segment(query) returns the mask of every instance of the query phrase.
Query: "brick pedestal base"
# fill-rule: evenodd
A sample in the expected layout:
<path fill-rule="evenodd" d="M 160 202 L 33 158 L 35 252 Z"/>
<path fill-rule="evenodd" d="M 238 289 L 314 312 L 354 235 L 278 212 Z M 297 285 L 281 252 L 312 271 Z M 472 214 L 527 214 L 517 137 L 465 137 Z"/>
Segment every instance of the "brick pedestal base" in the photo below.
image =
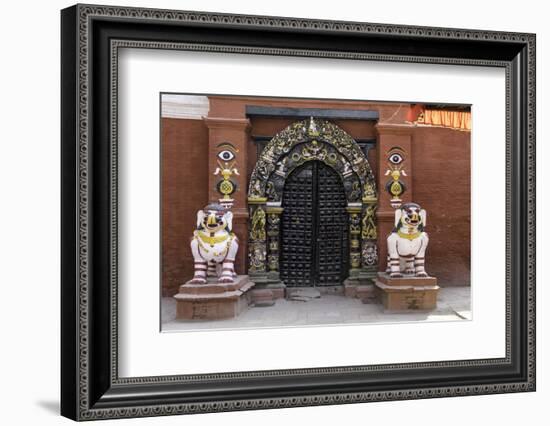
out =
<path fill-rule="evenodd" d="M 425 311 L 435 309 L 439 287 L 435 277 L 427 277 L 423 278 L 419 277 L 390 278 L 388 274 L 384 273 L 379 273 L 375 283 L 381 301 L 385 310 L 392 311 L 416 311 L 421 310 Z"/>
<path fill-rule="evenodd" d="M 254 287 L 255 283 L 251 281 L 247 275 L 240 275 L 235 278 L 234 284 L 220 283 L 215 279 L 209 278 L 207 284 L 193 284 L 188 282 L 180 286 L 179 293 L 173 296 L 177 303 L 176 318 L 182 320 L 215 320 L 233 318 L 237 316 L 246 309 L 251 304 L 250 290 Z"/>

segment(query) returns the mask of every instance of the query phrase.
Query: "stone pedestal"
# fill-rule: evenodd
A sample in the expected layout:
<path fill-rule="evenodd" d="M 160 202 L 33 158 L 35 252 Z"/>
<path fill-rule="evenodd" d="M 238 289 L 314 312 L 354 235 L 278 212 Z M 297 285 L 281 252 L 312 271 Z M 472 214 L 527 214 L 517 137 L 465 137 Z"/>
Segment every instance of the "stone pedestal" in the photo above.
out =
<path fill-rule="evenodd" d="M 255 283 L 251 281 L 247 275 L 240 275 L 235 278 L 234 283 L 219 283 L 216 278 L 209 278 L 207 284 L 195 284 L 188 282 L 180 286 L 179 293 L 173 296 L 177 303 L 176 319 L 185 320 L 217 320 L 237 317 L 242 312 L 247 309 L 251 302 L 250 290 L 254 287 Z"/>
<path fill-rule="evenodd" d="M 426 311 L 435 309 L 439 287 L 437 284 L 437 278 L 433 277 L 414 277 L 390 278 L 388 274 L 380 272 L 375 282 L 376 287 L 381 301 L 385 310 L 392 311 Z"/>
<path fill-rule="evenodd" d="M 275 305 L 277 298 L 273 291 L 267 288 L 259 288 L 251 291 L 251 298 L 252 302 L 255 307 L 267 307 Z"/>
<path fill-rule="evenodd" d="M 270 306 L 274 305 L 277 299 L 281 299 L 285 297 L 285 290 L 286 286 L 278 279 L 273 279 L 268 272 L 268 274 L 259 274 L 251 273 L 250 277 L 256 284 L 252 294 L 253 301 L 255 306 Z"/>

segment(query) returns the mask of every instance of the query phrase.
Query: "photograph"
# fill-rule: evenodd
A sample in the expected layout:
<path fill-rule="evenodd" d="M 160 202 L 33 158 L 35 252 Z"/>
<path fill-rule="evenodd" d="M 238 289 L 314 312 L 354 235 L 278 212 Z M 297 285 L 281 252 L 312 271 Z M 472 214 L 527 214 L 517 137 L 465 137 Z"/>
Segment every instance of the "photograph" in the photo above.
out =
<path fill-rule="evenodd" d="M 470 260 L 471 158 L 472 106 L 416 102 L 293 98 L 208 94 L 160 93 L 161 211 L 161 332 L 200 330 L 275 327 L 295 327 L 435 321 L 470 321 L 472 316 Z"/>
<path fill-rule="evenodd" d="M 236 13 L 78 4 L 61 10 L 60 55 L 61 211 L 60 386 L 61 414 L 73 421 L 259 410 L 386 401 L 409 406 L 401 401 L 536 391 L 535 244 L 536 34 L 528 28 L 487 23 L 430 22 L 389 15 L 380 23 L 367 13 L 350 16 L 280 13 Z M 425 419 L 425 407 L 412 417 Z"/>

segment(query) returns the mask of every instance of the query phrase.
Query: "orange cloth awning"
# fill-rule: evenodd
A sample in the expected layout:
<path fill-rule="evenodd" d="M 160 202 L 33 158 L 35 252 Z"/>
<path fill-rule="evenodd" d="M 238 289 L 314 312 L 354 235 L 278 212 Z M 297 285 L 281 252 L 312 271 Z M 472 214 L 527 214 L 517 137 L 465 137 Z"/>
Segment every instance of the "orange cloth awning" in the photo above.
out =
<path fill-rule="evenodd" d="M 412 119 L 409 121 L 419 124 L 451 128 L 466 131 L 471 131 L 471 112 L 458 110 L 439 108 L 433 108 L 426 106 L 414 105 L 411 109 L 409 117 Z"/>

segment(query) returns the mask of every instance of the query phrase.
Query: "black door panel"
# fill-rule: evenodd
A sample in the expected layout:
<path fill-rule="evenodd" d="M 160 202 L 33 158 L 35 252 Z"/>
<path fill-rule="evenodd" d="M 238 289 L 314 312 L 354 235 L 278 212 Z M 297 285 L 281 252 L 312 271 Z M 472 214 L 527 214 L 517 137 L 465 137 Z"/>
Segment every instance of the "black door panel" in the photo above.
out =
<path fill-rule="evenodd" d="M 346 206 L 346 199 L 343 186 L 337 173 L 323 163 L 316 161 L 311 161 L 292 172 L 286 181 L 283 194 L 283 211 L 281 229 L 282 236 L 280 270 L 282 279 L 288 287 L 340 285 L 347 275 L 348 229 Z"/>

